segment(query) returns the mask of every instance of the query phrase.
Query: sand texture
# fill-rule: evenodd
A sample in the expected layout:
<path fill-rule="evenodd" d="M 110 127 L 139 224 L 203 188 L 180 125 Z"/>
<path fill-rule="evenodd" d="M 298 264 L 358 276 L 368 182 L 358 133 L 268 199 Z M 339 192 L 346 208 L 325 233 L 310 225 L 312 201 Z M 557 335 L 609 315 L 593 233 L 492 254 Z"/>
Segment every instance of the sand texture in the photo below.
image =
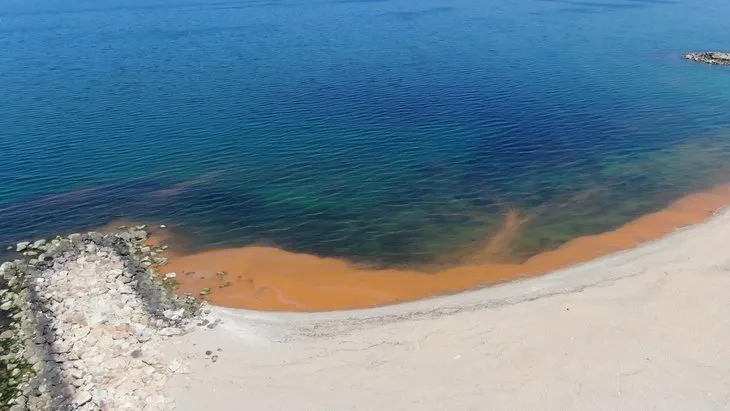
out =
<path fill-rule="evenodd" d="M 267 313 L 212 307 L 211 317 L 223 320 L 220 325 L 170 340 L 164 355 L 187 363 L 192 373 L 173 377 L 167 384 L 168 394 L 176 400 L 178 410 L 475 410 L 730 410 L 730 251 L 730 212 L 723 211 L 708 221 L 631 250 L 542 276 L 455 295 L 372 309 L 324 313 Z"/>

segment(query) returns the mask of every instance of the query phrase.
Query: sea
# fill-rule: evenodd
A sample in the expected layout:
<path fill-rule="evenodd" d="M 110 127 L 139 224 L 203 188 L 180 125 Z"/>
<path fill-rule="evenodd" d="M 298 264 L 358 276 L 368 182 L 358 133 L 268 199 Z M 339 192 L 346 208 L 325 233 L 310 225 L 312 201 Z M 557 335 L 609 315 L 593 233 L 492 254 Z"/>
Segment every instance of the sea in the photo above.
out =
<path fill-rule="evenodd" d="M 188 250 L 261 245 L 377 266 L 448 264 L 475 252 L 503 229 L 510 215 L 520 220 L 504 259 L 521 260 L 577 237 L 609 231 L 690 193 L 730 181 L 730 67 L 703 65 L 682 59 L 687 51 L 730 50 L 728 0 L 25 0 L 3 0 L 0 4 L 0 243 L 3 249 L 17 242 L 100 227 L 120 221 L 168 225 Z"/>

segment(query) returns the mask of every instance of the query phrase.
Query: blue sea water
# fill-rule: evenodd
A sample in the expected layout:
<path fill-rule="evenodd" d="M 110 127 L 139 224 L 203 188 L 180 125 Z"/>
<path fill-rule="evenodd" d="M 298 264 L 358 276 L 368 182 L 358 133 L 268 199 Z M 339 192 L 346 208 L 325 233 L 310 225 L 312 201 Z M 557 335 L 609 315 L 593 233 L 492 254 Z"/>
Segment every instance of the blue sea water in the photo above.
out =
<path fill-rule="evenodd" d="M 259 244 L 370 263 L 409 264 L 439 261 L 479 246 L 499 229 L 509 209 L 528 217 L 511 253 L 523 257 L 556 246 L 576 236 L 605 231 L 662 206 L 684 194 L 730 180 L 730 68 L 694 64 L 680 58 L 685 51 L 730 49 L 727 20 L 730 4 L 727 0 L 292 0 L 288 1 L 216 0 L 4 0 L 0 9 L 0 243 L 99 226 L 118 218 L 172 225 L 198 248 Z"/>

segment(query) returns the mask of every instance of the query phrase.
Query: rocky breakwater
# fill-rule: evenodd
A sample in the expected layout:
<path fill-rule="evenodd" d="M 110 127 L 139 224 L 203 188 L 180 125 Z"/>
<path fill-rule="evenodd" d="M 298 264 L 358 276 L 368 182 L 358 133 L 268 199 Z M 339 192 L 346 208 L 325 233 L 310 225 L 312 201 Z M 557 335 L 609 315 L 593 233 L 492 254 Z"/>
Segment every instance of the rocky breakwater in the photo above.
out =
<path fill-rule="evenodd" d="M 730 65 L 730 53 L 718 52 L 700 52 L 696 53 L 690 53 L 685 55 L 685 58 L 692 61 L 709 64 L 718 65 Z"/>
<path fill-rule="evenodd" d="M 24 258 L 2 264 L 0 272 L 3 276 L 0 307 L 5 322 L 1 337 L 2 395 L 0 409 L 22 410 L 163 410 L 172 408 L 172 403 L 163 396 L 164 385 L 171 374 L 185 372 L 185 365 L 175 360 L 166 361 L 161 354 L 167 339 L 183 334 L 195 325 L 192 320 L 200 311 L 199 305 L 190 298 L 171 296 L 166 280 L 159 280 L 154 267 L 160 261 L 159 250 L 144 244 L 147 234 L 141 226 L 120 233 L 105 235 L 99 233 L 75 234 L 68 237 L 19 243 L 16 248 Z"/>

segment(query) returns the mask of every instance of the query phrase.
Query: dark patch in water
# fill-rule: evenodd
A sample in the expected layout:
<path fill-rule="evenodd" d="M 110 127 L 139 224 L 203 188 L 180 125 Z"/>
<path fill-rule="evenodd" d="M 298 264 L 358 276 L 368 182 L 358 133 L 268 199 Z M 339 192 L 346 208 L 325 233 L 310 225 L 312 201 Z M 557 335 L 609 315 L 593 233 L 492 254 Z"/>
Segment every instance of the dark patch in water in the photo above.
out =
<path fill-rule="evenodd" d="M 418 265 L 449 262 L 477 249 L 503 226 L 505 215 L 513 209 L 527 219 L 509 247 L 512 258 L 523 259 L 545 249 L 552 249 L 575 237 L 608 231 L 642 215 L 658 210 L 688 191 L 709 186 L 730 177 L 730 152 L 708 138 L 614 161 L 593 160 L 595 164 L 582 164 L 581 169 L 593 171 L 579 175 L 554 175 L 555 184 L 546 184 L 549 175 L 526 175 L 521 181 L 513 180 L 503 186 L 479 184 L 493 168 L 509 168 L 517 165 L 507 156 L 499 163 L 486 166 L 478 161 L 466 166 L 474 172 L 453 180 L 445 165 L 424 165 L 419 171 L 430 184 L 415 185 L 408 190 L 378 199 L 374 207 L 362 207 L 359 200 L 331 204 L 316 198 L 310 203 L 303 203 L 289 193 L 281 199 L 264 194 L 226 188 L 220 184 L 220 176 L 209 176 L 171 185 L 149 180 L 86 189 L 44 197 L 34 197 L 0 210 L 0 242 L 4 244 L 87 228 L 98 227 L 118 218 L 146 222 L 173 222 L 178 234 L 195 241 L 189 245 L 191 251 L 214 247 L 256 245 L 276 246 L 290 251 L 345 258 L 355 262 L 387 266 Z M 538 170 L 550 170 L 546 165 L 539 165 Z"/>

